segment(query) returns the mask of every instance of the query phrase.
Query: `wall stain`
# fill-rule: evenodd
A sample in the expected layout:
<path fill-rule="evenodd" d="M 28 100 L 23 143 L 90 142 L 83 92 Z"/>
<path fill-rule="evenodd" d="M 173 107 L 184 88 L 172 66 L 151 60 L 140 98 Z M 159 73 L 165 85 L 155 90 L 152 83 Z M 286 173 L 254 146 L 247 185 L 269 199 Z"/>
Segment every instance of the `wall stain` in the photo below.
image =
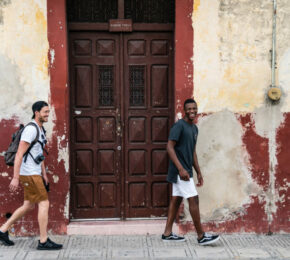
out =
<path fill-rule="evenodd" d="M 11 0 L 0 0 L 0 25 L 4 23 L 3 14 L 3 8 L 8 5 L 11 4 Z"/>

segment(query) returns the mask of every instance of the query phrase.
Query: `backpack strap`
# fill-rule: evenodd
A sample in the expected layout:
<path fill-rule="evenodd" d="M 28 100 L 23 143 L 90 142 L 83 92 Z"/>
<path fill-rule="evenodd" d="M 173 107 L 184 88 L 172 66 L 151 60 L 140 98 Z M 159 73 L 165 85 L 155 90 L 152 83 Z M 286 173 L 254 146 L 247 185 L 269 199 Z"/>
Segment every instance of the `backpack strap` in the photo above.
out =
<path fill-rule="evenodd" d="M 44 144 L 38 140 L 37 141 L 41 146 L 43 151 L 48 155 L 48 151 L 44 148 Z"/>
<path fill-rule="evenodd" d="M 41 145 L 43 151 L 48 155 L 49 154 L 47 150 L 44 148 L 44 144 L 42 142 L 38 141 Z M 44 127 L 42 125 L 42 129 L 45 137 L 46 137 L 46 131 Z"/>
<path fill-rule="evenodd" d="M 24 155 L 24 163 L 26 163 L 28 155 L 30 155 L 33 159 L 34 160 L 33 156 L 31 155 L 30 151 L 34 145 L 38 142 L 39 136 L 40 135 L 38 127 L 34 122 L 32 122 L 28 123 L 25 127 L 30 126 L 28 125 L 33 125 L 36 129 L 37 130 L 37 134 L 35 138 L 30 145 L 28 149 Z"/>
<path fill-rule="evenodd" d="M 47 132 L 43 126 L 42 125 L 42 129 L 43 131 L 45 136 L 46 136 L 46 132 Z"/>

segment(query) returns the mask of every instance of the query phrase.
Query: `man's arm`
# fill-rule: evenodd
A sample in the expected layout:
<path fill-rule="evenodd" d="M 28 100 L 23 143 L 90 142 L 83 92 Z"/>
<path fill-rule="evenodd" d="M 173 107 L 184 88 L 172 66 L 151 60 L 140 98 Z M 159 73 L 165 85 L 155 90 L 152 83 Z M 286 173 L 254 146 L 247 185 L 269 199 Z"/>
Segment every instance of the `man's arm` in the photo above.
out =
<path fill-rule="evenodd" d="M 203 179 L 200 169 L 198 162 L 196 151 L 196 149 L 194 150 L 193 159 L 193 166 L 197 174 L 198 183 L 197 186 L 202 186 L 203 184 Z"/>
<path fill-rule="evenodd" d="M 185 170 L 179 161 L 177 157 L 175 152 L 174 147 L 176 145 L 176 141 L 170 140 L 169 140 L 167 144 L 167 151 L 169 155 L 170 158 L 178 170 L 179 171 L 180 179 L 185 181 L 189 181 L 190 179 L 189 173 Z"/>
<path fill-rule="evenodd" d="M 30 145 L 30 143 L 24 141 L 20 141 L 18 149 L 15 157 L 14 166 L 14 175 L 9 187 L 12 192 L 16 191 L 19 185 L 19 181 L 20 169 L 24 154 L 25 154 L 28 149 Z"/>
<path fill-rule="evenodd" d="M 41 165 L 41 167 L 42 175 L 47 185 L 49 182 L 46 171 L 44 161 L 43 161 Z"/>

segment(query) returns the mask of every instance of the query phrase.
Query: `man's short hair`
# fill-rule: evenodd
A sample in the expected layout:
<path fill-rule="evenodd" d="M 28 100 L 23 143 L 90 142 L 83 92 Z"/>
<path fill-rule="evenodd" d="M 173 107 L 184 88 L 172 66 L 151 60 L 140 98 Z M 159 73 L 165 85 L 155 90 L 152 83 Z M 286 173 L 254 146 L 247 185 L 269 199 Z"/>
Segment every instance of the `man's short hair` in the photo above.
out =
<path fill-rule="evenodd" d="M 33 114 L 32 119 L 36 118 L 35 117 L 35 112 L 38 111 L 38 112 L 41 111 L 42 108 L 49 105 L 48 104 L 48 103 L 44 101 L 39 101 L 35 102 L 32 106 L 32 110 Z"/>
<path fill-rule="evenodd" d="M 188 99 L 186 99 L 184 103 L 184 110 L 186 105 L 186 104 L 191 103 L 195 103 L 196 105 L 196 101 L 194 99 L 190 98 Z"/>

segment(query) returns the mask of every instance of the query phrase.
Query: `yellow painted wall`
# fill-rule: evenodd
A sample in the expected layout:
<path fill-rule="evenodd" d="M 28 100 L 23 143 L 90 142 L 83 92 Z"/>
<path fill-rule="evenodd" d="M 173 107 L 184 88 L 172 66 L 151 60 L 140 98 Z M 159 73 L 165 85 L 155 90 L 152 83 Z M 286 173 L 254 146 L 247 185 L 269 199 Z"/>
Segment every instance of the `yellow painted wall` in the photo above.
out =
<path fill-rule="evenodd" d="M 271 72 L 270 51 L 272 47 L 272 18 L 273 6 L 272 1 L 254 0 L 199 0 L 194 2 L 193 24 L 194 32 L 194 95 L 199 104 L 200 112 L 216 112 L 225 109 L 235 112 L 251 112 L 265 104 L 265 94 L 271 83 Z M 290 20 L 290 2 L 286 0 L 277 0 L 277 78 L 276 84 L 282 87 L 284 94 L 282 101 L 281 111 L 286 112 L 290 111 L 290 77 L 288 72 L 290 68 L 289 62 L 290 58 L 290 32 L 289 28 Z"/>
<path fill-rule="evenodd" d="M 0 6 L 0 96 L 1 100 L 0 105 L 0 119 L 7 119 L 16 118 L 23 122 L 28 122 L 32 115 L 31 108 L 32 103 L 38 100 L 43 100 L 48 101 L 50 92 L 49 87 L 48 62 L 48 50 L 49 48 L 47 36 L 47 19 L 46 0 L 2 0 Z"/>

